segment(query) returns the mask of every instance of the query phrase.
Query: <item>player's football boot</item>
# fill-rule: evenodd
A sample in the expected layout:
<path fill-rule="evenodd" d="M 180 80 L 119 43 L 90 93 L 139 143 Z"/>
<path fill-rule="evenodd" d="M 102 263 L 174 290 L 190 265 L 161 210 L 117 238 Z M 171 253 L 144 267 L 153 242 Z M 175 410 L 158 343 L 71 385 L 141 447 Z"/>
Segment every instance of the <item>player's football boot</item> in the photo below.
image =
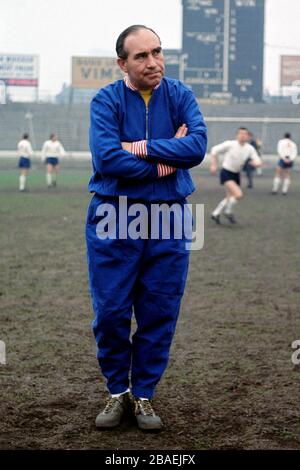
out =
<path fill-rule="evenodd" d="M 229 213 L 229 214 L 224 213 L 224 214 L 228 221 L 232 224 L 236 224 L 237 222 L 234 216 L 234 215 Z"/>
<path fill-rule="evenodd" d="M 216 224 L 221 225 L 220 216 L 221 215 L 216 215 L 216 216 L 212 214 L 211 217 L 211 218 Z"/>

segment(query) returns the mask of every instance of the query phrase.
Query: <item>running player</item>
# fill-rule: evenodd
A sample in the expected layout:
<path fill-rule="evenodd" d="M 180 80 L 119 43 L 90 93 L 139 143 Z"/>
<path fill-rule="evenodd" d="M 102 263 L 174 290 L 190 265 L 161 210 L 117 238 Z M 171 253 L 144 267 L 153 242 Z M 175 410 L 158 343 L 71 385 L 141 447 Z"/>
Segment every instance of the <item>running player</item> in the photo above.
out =
<path fill-rule="evenodd" d="M 249 144 L 249 133 L 247 129 L 241 126 L 237 131 L 236 140 L 226 141 L 211 148 L 211 165 L 210 170 L 213 175 L 217 174 L 218 160 L 218 155 L 225 154 L 220 175 L 220 184 L 225 186 L 226 196 L 219 204 L 213 212 L 211 217 L 217 224 L 221 224 L 220 217 L 224 209 L 224 214 L 231 224 L 235 224 L 236 220 L 233 214 L 233 209 L 236 204 L 243 196 L 240 186 L 240 173 L 246 161 L 249 159 L 250 164 L 255 168 L 261 165 L 261 160 L 253 146 Z"/>
<path fill-rule="evenodd" d="M 66 153 L 62 145 L 57 138 L 57 134 L 51 134 L 49 140 L 45 141 L 42 150 L 42 161 L 46 163 L 47 167 L 46 180 L 48 188 L 53 187 L 57 185 L 57 177 L 59 170 L 59 157 L 64 156 Z"/>
<path fill-rule="evenodd" d="M 29 170 L 31 166 L 31 162 L 30 158 L 33 154 L 32 146 L 29 140 L 29 136 L 26 132 L 22 138 L 19 142 L 17 147 L 18 149 L 19 162 L 18 167 L 20 168 L 19 185 L 19 192 L 26 192 L 26 183 Z"/>
<path fill-rule="evenodd" d="M 283 139 L 279 140 L 277 148 L 278 153 L 280 158 L 277 165 L 275 175 L 273 182 L 272 194 L 277 194 L 280 184 L 283 179 L 282 190 L 282 194 L 286 195 L 290 186 L 291 182 L 291 168 L 293 167 L 294 161 L 298 153 L 297 146 L 291 137 L 291 133 L 286 133 Z"/>

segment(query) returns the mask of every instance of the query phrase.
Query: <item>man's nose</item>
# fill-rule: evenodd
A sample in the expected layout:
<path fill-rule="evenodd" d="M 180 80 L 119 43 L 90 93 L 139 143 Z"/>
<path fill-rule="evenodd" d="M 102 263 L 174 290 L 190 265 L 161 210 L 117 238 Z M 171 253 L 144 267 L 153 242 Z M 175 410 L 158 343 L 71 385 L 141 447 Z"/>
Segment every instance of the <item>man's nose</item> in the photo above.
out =
<path fill-rule="evenodd" d="M 155 68 L 156 66 L 156 62 L 153 56 L 151 55 L 153 54 L 149 54 L 149 56 L 147 58 L 147 68 Z"/>

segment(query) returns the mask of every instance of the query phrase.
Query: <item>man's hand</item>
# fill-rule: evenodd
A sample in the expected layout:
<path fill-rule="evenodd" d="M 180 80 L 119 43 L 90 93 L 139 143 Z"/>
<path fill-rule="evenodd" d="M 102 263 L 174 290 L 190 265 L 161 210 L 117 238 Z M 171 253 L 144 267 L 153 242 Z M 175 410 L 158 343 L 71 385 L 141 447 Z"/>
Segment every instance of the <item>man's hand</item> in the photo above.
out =
<path fill-rule="evenodd" d="M 178 129 L 174 137 L 177 138 L 181 138 L 186 136 L 188 131 L 188 129 L 186 125 L 187 124 L 182 124 Z"/>
<path fill-rule="evenodd" d="M 121 143 L 123 150 L 125 150 L 129 152 L 131 152 L 131 146 L 132 146 L 131 142 L 121 142 Z"/>
<path fill-rule="evenodd" d="M 253 168 L 257 168 L 262 166 L 262 162 L 258 162 L 251 159 L 250 158 L 249 165 L 253 167 Z"/>

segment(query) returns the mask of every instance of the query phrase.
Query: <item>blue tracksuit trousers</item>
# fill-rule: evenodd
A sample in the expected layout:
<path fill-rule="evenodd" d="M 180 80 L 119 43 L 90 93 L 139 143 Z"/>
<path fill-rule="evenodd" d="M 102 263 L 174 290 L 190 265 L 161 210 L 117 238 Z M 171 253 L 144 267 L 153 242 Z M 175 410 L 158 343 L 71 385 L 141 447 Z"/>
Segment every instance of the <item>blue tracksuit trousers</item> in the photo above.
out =
<path fill-rule="evenodd" d="M 115 394 L 124 392 L 130 385 L 130 377 L 133 396 L 151 399 L 168 362 L 169 352 L 179 312 L 181 299 L 183 294 L 188 270 L 189 252 L 185 244 L 191 239 L 184 234 L 180 239 L 176 239 L 173 232 L 175 219 L 181 221 L 180 214 L 171 219 L 170 239 L 163 239 L 161 229 L 159 227 L 159 239 L 131 239 L 119 239 L 119 220 L 120 204 L 118 198 L 110 198 L 95 194 L 92 199 L 88 211 L 86 229 L 86 235 L 90 288 L 94 312 L 93 330 L 97 345 L 97 356 L 101 370 L 105 378 L 109 392 Z M 99 222 L 104 220 L 104 215 L 99 215 L 98 206 L 109 203 L 106 220 L 116 224 L 117 237 L 99 238 Z M 133 312 L 138 326 L 131 337 L 131 322 Z M 150 211 L 150 203 L 143 202 L 149 210 L 147 218 L 148 234 L 151 228 Z M 129 214 L 126 219 L 127 226 L 136 218 Z M 127 200 L 128 209 L 138 201 Z M 177 203 L 182 209 L 187 201 L 183 200 Z M 190 214 L 188 223 L 192 224 Z"/>

